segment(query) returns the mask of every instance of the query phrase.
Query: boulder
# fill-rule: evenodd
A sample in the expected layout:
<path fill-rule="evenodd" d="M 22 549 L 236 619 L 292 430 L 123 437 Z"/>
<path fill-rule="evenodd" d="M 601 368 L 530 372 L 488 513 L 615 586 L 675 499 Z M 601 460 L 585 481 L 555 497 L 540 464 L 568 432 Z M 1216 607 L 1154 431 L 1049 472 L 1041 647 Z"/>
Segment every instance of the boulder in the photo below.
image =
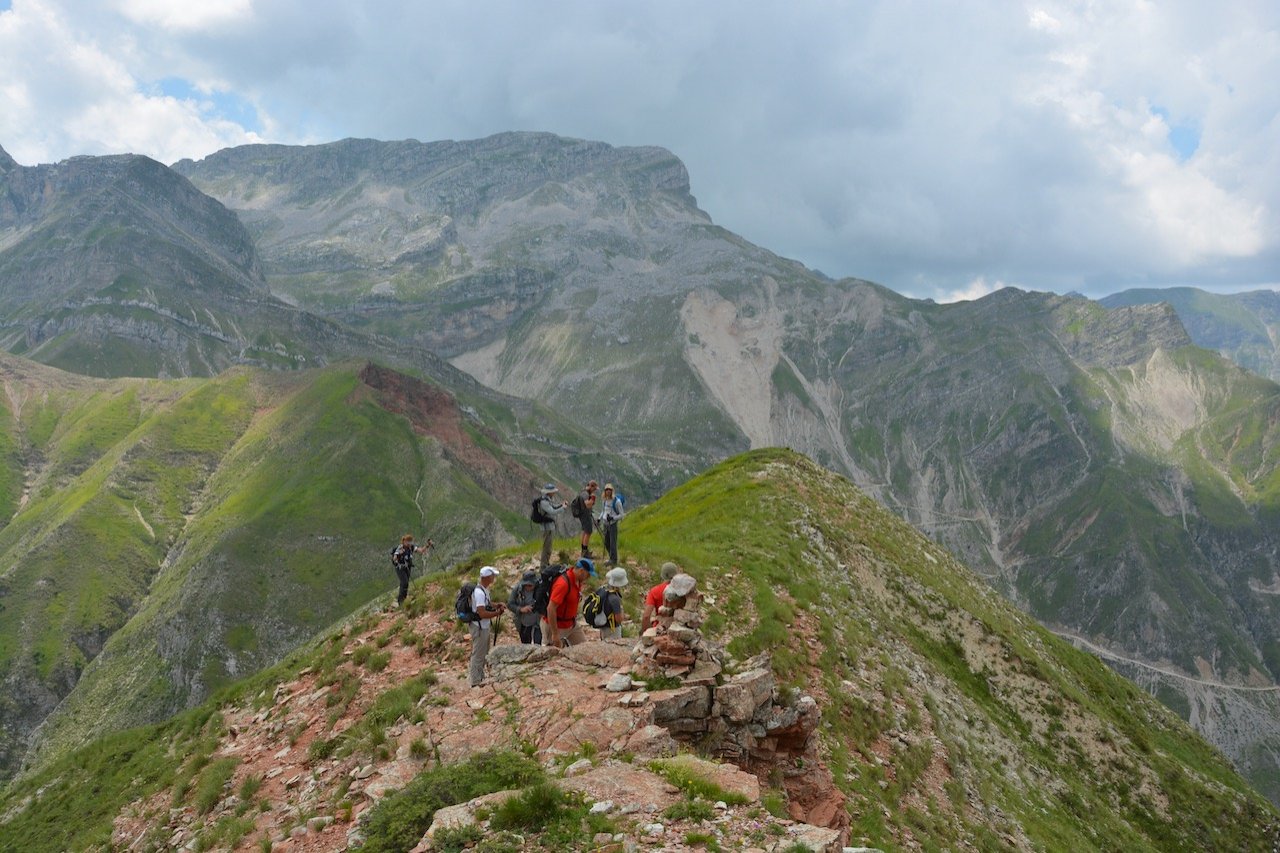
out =
<path fill-rule="evenodd" d="M 424 838 L 433 838 L 439 832 L 446 829 L 456 829 L 476 824 L 475 813 L 481 806 L 492 808 L 521 793 L 519 789 L 513 789 L 487 794 L 457 805 L 444 807 L 435 811 L 432 823 Z"/>
<path fill-rule="evenodd" d="M 633 753 L 640 758 L 658 758 L 671 756 L 676 754 L 678 750 L 678 745 L 669 731 L 661 726 L 657 725 L 647 725 L 634 733 L 625 743 L 625 750 Z"/>
<path fill-rule="evenodd" d="M 709 689 L 701 686 L 691 686 L 651 693 L 653 721 L 659 724 L 678 719 L 693 719 L 706 718 L 710 712 L 711 702 Z"/>
<path fill-rule="evenodd" d="M 767 670 L 752 670 L 734 676 L 726 683 L 716 688 L 715 697 L 721 708 L 721 715 L 733 723 L 749 723 L 759 709 L 770 701 L 774 685 L 773 675 Z"/>
<path fill-rule="evenodd" d="M 560 654 L 565 661 L 584 667 L 615 670 L 627 667 L 631 658 L 631 641 L 606 640 L 608 641 L 590 641 L 561 650 Z"/>

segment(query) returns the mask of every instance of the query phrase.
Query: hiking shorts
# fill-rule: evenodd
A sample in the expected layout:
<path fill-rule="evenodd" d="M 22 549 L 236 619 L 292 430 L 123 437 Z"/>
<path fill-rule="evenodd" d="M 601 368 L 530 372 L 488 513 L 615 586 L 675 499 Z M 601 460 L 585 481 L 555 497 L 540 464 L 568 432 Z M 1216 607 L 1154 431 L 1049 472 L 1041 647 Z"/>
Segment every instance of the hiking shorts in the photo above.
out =
<path fill-rule="evenodd" d="M 593 518 L 589 511 L 584 511 L 583 515 L 579 517 L 582 533 L 587 534 L 591 534 L 593 531 Z"/>

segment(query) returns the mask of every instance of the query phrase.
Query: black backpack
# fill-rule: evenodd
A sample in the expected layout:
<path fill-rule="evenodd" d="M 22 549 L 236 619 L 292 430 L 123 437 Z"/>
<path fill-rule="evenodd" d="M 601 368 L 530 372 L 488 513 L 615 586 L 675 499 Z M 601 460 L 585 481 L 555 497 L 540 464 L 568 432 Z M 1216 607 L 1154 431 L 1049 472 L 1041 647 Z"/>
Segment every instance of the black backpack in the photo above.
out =
<path fill-rule="evenodd" d="M 542 569 L 534 589 L 534 612 L 544 616 L 546 615 L 551 589 L 556 579 L 564 575 L 566 568 L 563 564 L 553 564 Z"/>
<path fill-rule="evenodd" d="M 459 621 L 463 623 L 475 622 L 481 620 L 474 610 L 473 601 L 473 596 L 476 586 L 475 582 L 468 582 L 461 585 L 455 604 L 456 615 Z"/>
<path fill-rule="evenodd" d="M 533 500 L 531 509 L 530 518 L 532 522 L 540 524 L 552 522 L 554 519 L 542 511 L 540 507 L 542 498 L 540 497 Z"/>
<path fill-rule="evenodd" d="M 412 546 L 407 548 L 403 545 L 399 545 L 390 550 L 392 567 L 401 568 L 412 569 L 413 565 L 412 560 L 413 550 Z"/>
<path fill-rule="evenodd" d="M 604 611 L 604 604 L 608 591 L 606 585 L 587 593 L 583 600 L 583 618 L 588 626 L 599 628 L 607 626 L 608 618 Z"/>
<path fill-rule="evenodd" d="M 585 507 L 580 494 L 574 497 L 570 506 L 571 515 L 575 518 L 581 518 L 585 511 Z"/>

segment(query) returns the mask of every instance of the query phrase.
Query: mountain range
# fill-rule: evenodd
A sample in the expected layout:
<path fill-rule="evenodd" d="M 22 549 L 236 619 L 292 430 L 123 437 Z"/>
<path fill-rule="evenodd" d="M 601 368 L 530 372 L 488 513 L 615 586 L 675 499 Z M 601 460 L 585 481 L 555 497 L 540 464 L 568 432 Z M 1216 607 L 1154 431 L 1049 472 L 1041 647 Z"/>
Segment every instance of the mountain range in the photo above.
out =
<path fill-rule="evenodd" d="M 1280 387 L 1195 344 L 1175 309 L 1166 304 L 1106 308 L 1086 299 L 1005 290 L 971 303 L 936 306 L 861 280 L 833 281 L 718 228 L 695 203 L 683 164 L 661 148 L 622 148 L 541 134 L 503 134 L 480 141 L 428 143 L 354 140 L 309 147 L 246 146 L 166 169 L 142 158 L 79 158 L 51 167 L 5 166 L 0 207 L 0 303 L 11 352 L 93 375 L 207 376 L 232 363 L 278 367 L 328 364 L 361 354 L 486 402 L 497 421 L 503 401 L 571 423 L 576 443 L 551 442 L 554 473 L 609 472 L 635 500 L 649 499 L 727 455 L 752 447 L 786 445 L 843 474 L 966 561 L 1015 602 L 1137 678 L 1200 727 L 1267 794 L 1280 797 L 1280 657 L 1275 590 L 1280 588 L 1280 485 L 1276 446 Z M 146 321 L 96 320 L 103 307 L 146 314 Z M 147 223 L 197 216 L 202 224 L 166 230 Z M 513 494 L 504 504 L 515 527 L 521 502 Z M 35 204 L 37 180 L 57 203 Z M 501 437 L 534 437 L 523 428 L 494 431 Z M 214 314 L 201 324 L 196 299 Z"/>

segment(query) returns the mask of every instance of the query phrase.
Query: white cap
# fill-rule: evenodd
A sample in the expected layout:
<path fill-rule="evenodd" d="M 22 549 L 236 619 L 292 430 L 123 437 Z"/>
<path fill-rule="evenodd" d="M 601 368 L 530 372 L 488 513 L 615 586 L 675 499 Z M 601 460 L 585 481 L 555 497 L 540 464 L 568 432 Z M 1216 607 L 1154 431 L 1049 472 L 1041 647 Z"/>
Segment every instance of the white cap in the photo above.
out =
<path fill-rule="evenodd" d="M 483 578 L 497 576 L 499 573 L 495 567 L 491 566 L 484 566 L 480 571 L 480 577 Z"/>

